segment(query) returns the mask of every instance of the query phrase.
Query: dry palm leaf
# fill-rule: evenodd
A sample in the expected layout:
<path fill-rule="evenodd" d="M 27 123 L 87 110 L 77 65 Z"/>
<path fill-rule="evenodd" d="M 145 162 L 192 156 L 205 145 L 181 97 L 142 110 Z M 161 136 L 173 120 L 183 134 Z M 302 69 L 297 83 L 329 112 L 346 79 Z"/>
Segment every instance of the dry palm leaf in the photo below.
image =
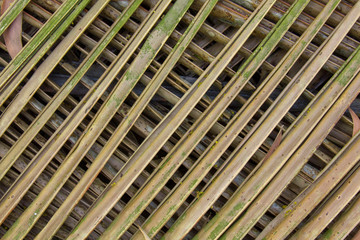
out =
<path fill-rule="evenodd" d="M 277 135 L 274 141 L 269 150 L 265 156 L 263 160 L 264 161 L 266 161 L 272 154 L 277 148 L 279 146 L 282 139 L 282 130 L 281 128 Z"/>
<path fill-rule="evenodd" d="M 295 226 L 301 222 L 306 215 L 306 212 L 312 211 L 330 192 L 334 188 L 338 185 L 341 180 L 357 163 L 354 159 L 360 159 L 356 152 L 360 147 L 359 135 L 353 138 L 336 157 L 330 164 L 337 167 L 330 167 L 308 188 L 294 199 L 291 204 L 284 209 L 282 213 L 277 216 L 264 230 L 258 237 L 260 239 L 266 238 L 264 239 L 280 238 L 291 232 Z M 293 227 L 286 227 L 291 225 Z"/>
<path fill-rule="evenodd" d="M 144 237 L 145 240 L 151 240 L 151 239 L 139 225 L 138 227 L 140 231 Z"/>
<path fill-rule="evenodd" d="M 0 36 L 22 12 L 24 24 L 22 41 L 27 43 L 14 59 L 8 62 L 7 46 L 0 44 L 0 238 L 5 240 L 22 239 L 156 239 L 203 239 L 286 238 L 294 231 L 313 230 L 315 238 L 324 228 L 348 234 L 358 223 L 359 196 L 354 197 L 359 188 L 356 183 L 344 184 L 346 176 L 355 171 L 358 180 L 359 132 L 351 140 L 348 136 L 356 124 L 342 114 L 360 90 L 359 2 L 354 0 L 248 0 L 244 1 L 226 0 L 120 0 L 15 0 L 0 17 Z M 321 209 L 334 210 L 320 222 L 313 221 L 305 226 L 307 220 L 325 214 Z M 341 196 L 344 200 L 335 206 L 334 192 L 349 184 Z M 319 78 L 324 79 L 324 85 L 313 87 Z M 82 86 L 83 95 L 74 93 Z"/>
<path fill-rule="evenodd" d="M 9 53 L 12 58 L 14 58 L 22 48 L 22 13 L 20 13 L 11 24 L 4 32 L 3 35 L 6 46 Z M 7 10 L 14 1 L 15 0 L 3 0 L 1 8 L 1 16 Z"/>
<path fill-rule="evenodd" d="M 350 108 L 349 107 L 349 111 L 351 115 L 353 122 L 353 136 L 357 135 L 356 134 L 360 129 L 360 120 L 356 113 Z"/>

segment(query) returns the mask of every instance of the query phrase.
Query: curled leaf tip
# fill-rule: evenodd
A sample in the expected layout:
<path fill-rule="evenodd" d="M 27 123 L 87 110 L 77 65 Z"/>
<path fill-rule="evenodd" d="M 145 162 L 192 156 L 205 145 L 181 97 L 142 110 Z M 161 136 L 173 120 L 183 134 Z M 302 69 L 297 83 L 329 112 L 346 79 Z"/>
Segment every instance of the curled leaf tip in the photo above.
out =
<path fill-rule="evenodd" d="M 360 130 L 360 120 L 356 113 L 350 108 L 349 107 L 349 111 L 351 115 L 353 123 L 353 136 L 357 134 L 356 133 Z"/>
<path fill-rule="evenodd" d="M 151 240 L 151 239 L 143 229 L 139 226 L 137 226 L 144 237 L 145 240 Z"/>
<path fill-rule="evenodd" d="M 10 56 L 13 58 L 21 51 L 22 47 L 22 42 L 21 38 L 22 34 L 22 11 L 14 20 L 8 28 L 4 31 L 3 36 L 5 43 L 6 46 Z M 1 7 L 1 15 L 7 10 L 14 1 L 15 0 L 3 0 Z"/>

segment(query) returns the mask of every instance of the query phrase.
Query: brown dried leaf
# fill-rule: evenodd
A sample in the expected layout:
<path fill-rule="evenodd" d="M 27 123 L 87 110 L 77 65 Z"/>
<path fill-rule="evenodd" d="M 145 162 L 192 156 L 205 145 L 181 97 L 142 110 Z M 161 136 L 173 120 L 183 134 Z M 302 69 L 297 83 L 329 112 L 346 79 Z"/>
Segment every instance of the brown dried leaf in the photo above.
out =
<path fill-rule="evenodd" d="M 22 13 L 20 13 L 15 19 L 9 27 L 4 31 L 3 35 L 5 42 L 5 44 L 11 57 L 13 58 L 21 51 L 22 47 L 22 41 L 21 37 L 22 33 Z M 3 2 L 1 8 L 1 14 L 2 14 L 7 10 L 14 0 L 3 0 Z"/>
<path fill-rule="evenodd" d="M 351 115 L 353 122 L 353 137 L 360 129 L 360 120 L 356 113 L 350 108 L 349 107 L 349 111 Z"/>
<path fill-rule="evenodd" d="M 264 161 L 266 161 L 272 154 L 277 148 L 279 146 L 282 139 L 282 130 L 281 128 L 275 139 L 269 150 L 263 160 Z"/>

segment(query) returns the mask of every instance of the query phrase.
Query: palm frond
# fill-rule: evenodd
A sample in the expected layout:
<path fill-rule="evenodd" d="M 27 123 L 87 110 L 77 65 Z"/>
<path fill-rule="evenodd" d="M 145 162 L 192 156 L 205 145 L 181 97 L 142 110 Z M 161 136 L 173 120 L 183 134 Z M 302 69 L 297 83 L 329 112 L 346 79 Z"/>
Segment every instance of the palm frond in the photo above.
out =
<path fill-rule="evenodd" d="M 359 205 L 359 136 L 358 127 L 360 80 L 360 30 L 359 26 L 360 2 L 352 0 L 317 1 L 313 0 L 196 0 L 118 0 L 27 0 L 13 2 L 0 17 L 0 34 L 5 35 L 0 44 L 0 239 L 286 239 L 352 239 L 360 230 Z M 12 51 L 10 38 L 5 34 L 22 13 L 22 51 Z"/>

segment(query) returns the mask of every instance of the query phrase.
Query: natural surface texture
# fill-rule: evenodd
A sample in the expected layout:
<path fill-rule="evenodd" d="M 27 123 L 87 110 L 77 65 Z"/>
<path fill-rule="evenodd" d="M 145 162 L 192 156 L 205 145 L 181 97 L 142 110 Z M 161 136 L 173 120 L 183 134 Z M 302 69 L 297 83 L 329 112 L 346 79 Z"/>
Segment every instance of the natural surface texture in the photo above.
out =
<path fill-rule="evenodd" d="M 254 239 L 353 239 L 360 235 L 360 104 L 358 95 L 360 91 L 360 2 L 352 0 L 63 0 L 13 1 L 0 17 L 0 101 L 0 239 L 22 239 Z M 22 50 L 12 48 L 21 48 L 18 37 L 19 26 L 22 31 Z M 6 34 L 13 29 L 16 37 Z"/>

